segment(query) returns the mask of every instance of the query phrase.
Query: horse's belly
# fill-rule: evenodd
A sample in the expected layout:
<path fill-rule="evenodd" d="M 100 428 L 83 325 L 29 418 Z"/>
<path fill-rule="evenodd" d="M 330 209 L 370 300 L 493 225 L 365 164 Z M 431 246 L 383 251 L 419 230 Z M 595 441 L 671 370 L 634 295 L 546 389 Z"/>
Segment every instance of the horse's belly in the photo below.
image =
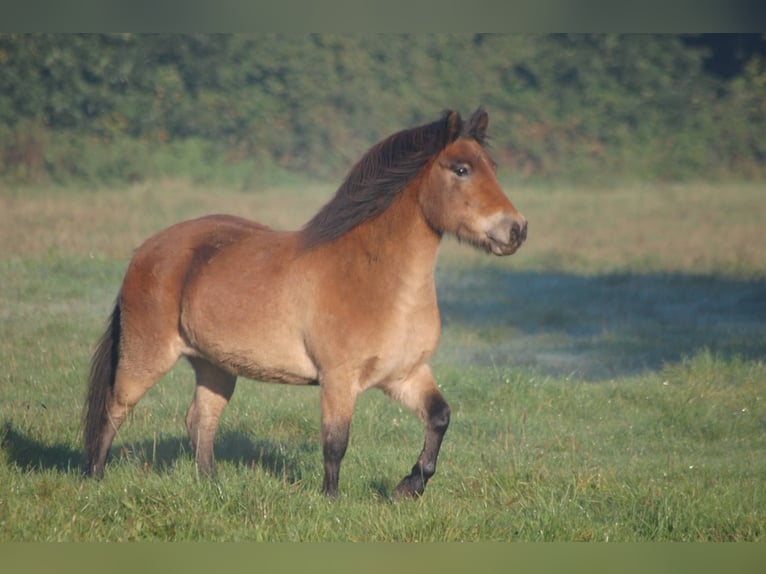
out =
<path fill-rule="evenodd" d="M 298 341 L 284 342 L 272 338 L 243 345 L 243 341 L 232 342 L 222 338 L 208 345 L 198 343 L 196 346 L 199 354 L 216 364 L 236 375 L 259 381 L 294 384 L 316 384 L 318 379 L 317 369 Z"/>
<path fill-rule="evenodd" d="M 204 307 L 183 314 L 183 328 L 187 339 L 196 353 L 236 375 L 260 381 L 296 384 L 311 384 L 318 380 L 317 369 L 307 351 L 299 323 L 285 320 L 286 313 L 278 313 L 278 306 L 259 306 L 252 308 L 250 304 L 243 302 L 240 306 L 209 308 Z"/>
<path fill-rule="evenodd" d="M 295 366 L 288 367 L 284 366 L 272 366 L 264 364 L 252 364 L 246 363 L 239 365 L 235 362 L 228 363 L 238 375 L 257 381 L 301 385 L 305 385 L 318 384 L 318 377 L 315 370 L 307 369 L 300 369 Z"/>

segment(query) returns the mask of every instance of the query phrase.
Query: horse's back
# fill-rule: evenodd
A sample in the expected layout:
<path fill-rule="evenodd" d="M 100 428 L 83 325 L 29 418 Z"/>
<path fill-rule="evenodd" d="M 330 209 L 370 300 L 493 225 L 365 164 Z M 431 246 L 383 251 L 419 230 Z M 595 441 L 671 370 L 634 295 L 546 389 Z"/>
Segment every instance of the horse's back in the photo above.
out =
<path fill-rule="evenodd" d="M 240 217 L 225 215 L 212 215 L 175 224 L 153 235 L 138 247 L 129 265 L 123 285 L 123 297 L 134 288 L 146 292 L 150 289 L 159 289 L 160 291 L 151 293 L 152 297 L 163 299 L 179 297 L 185 282 L 193 265 L 216 251 L 240 240 L 248 234 L 268 231 L 267 227 Z"/>

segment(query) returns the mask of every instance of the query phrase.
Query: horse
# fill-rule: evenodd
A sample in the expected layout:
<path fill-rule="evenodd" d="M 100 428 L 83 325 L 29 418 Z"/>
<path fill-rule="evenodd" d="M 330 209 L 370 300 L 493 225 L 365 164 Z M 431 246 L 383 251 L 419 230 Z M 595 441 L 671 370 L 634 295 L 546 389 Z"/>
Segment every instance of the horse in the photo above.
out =
<path fill-rule="evenodd" d="M 146 239 L 130 260 L 106 329 L 92 357 L 83 415 L 84 475 L 101 478 L 116 431 L 145 393 L 183 356 L 191 363 L 196 381 L 193 400 L 184 419 L 199 475 L 214 474 L 214 438 L 220 415 L 234 393 L 237 378 L 296 385 L 318 385 L 325 496 L 337 497 L 341 462 L 346 452 L 355 400 L 361 392 L 375 387 L 414 413 L 425 423 L 424 446 L 415 464 L 390 494 L 393 499 L 419 497 L 435 472 L 438 454 L 450 420 L 450 407 L 438 389 L 429 362 L 441 334 L 434 274 L 438 248 L 445 233 L 498 257 L 513 254 L 527 238 L 527 223 L 501 189 L 486 141 L 488 114 L 481 106 L 465 121 L 457 111 L 446 111 L 435 121 L 395 133 L 372 146 L 350 170 L 332 199 L 299 231 L 280 231 L 234 215 L 211 215 L 178 223 Z"/>

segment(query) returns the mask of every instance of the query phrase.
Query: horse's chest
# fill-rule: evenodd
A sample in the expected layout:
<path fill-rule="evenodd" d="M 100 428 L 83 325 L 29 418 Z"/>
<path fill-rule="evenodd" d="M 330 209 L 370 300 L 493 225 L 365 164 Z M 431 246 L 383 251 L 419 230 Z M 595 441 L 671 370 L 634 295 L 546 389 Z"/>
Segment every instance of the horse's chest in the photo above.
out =
<path fill-rule="evenodd" d="M 400 327 L 398 335 L 404 352 L 410 348 L 413 352 L 433 351 L 437 345 L 440 333 L 440 321 L 438 308 L 435 303 L 433 305 L 423 308 L 402 313 L 400 317 Z"/>
<path fill-rule="evenodd" d="M 390 375 L 395 378 L 409 371 L 416 366 L 429 360 L 438 343 L 440 332 L 440 324 L 438 308 L 435 303 L 431 305 L 422 305 L 414 307 L 405 307 L 393 311 L 388 320 L 380 322 L 383 327 L 379 332 L 375 355 L 381 358 L 379 365 L 381 369 L 380 376 Z"/>
<path fill-rule="evenodd" d="M 350 281 L 327 293 L 324 299 L 319 300 L 312 314 L 308 340 L 308 353 L 316 362 L 318 371 L 328 376 L 330 372 L 341 377 L 356 378 L 364 388 L 407 376 L 415 366 L 428 360 L 438 344 L 440 329 L 439 314 L 433 282 L 409 280 L 400 276 L 393 278 L 388 277 L 361 285 Z"/>

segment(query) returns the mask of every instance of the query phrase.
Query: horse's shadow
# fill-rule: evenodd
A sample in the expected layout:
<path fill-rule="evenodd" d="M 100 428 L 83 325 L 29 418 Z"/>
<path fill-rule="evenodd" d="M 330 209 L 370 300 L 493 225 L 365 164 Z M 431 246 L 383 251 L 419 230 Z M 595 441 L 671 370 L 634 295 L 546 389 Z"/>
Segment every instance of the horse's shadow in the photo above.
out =
<path fill-rule="evenodd" d="M 13 464 L 20 468 L 28 471 L 37 472 L 52 470 L 59 472 L 68 472 L 79 468 L 81 461 L 81 453 L 67 445 L 61 443 L 50 445 L 37 440 L 16 429 L 11 423 L 5 422 L 0 429 L 0 448 L 7 458 L 8 463 Z"/>
<path fill-rule="evenodd" d="M 320 456 L 318 447 L 312 443 L 297 443 L 284 444 L 264 439 L 253 441 L 242 432 L 224 431 L 216 438 L 215 457 L 217 462 L 229 462 L 246 471 L 259 469 L 274 478 L 290 485 L 301 483 L 308 458 Z M 0 427 L 0 450 L 5 454 L 6 464 L 14 465 L 26 473 L 39 474 L 52 471 L 59 474 L 83 476 L 81 471 L 82 455 L 81 451 L 63 443 L 47 444 L 14 427 L 11 423 L 7 422 Z M 121 461 L 138 468 L 163 475 L 172 473 L 180 462 L 193 460 L 186 437 L 179 436 L 135 443 L 114 443 L 107 464 L 107 474 L 110 462 Z M 390 501 L 393 484 L 384 479 L 371 480 L 367 486 L 374 497 L 381 501 Z"/>
<path fill-rule="evenodd" d="M 269 474 L 294 484 L 301 480 L 302 470 L 297 460 L 308 451 L 315 450 L 309 445 L 299 445 L 291 444 L 287 447 L 269 440 L 253 441 L 243 433 L 235 431 L 224 431 L 216 438 L 215 455 L 217 461 L 230 463 L 252 469 L 260 468 Z M 47 444 L 14 427 L 11 423 L 7 422 L 0 427 L 0 448 L 4 453 L 8 462 L 27 472 L 40 473 L 52 470 L 59 473 L 80 473 L 82 465 L 82 452 L 64 443 Z M 170 472 L 179 460 L 192 458 L 187 439 L 179 437 L 146 440 L 135 443 L 117 443 L 112 447 L 109 460 L 114 461 L 118 459 L 128 460 L 131 464 L 163 474 Z"/>

